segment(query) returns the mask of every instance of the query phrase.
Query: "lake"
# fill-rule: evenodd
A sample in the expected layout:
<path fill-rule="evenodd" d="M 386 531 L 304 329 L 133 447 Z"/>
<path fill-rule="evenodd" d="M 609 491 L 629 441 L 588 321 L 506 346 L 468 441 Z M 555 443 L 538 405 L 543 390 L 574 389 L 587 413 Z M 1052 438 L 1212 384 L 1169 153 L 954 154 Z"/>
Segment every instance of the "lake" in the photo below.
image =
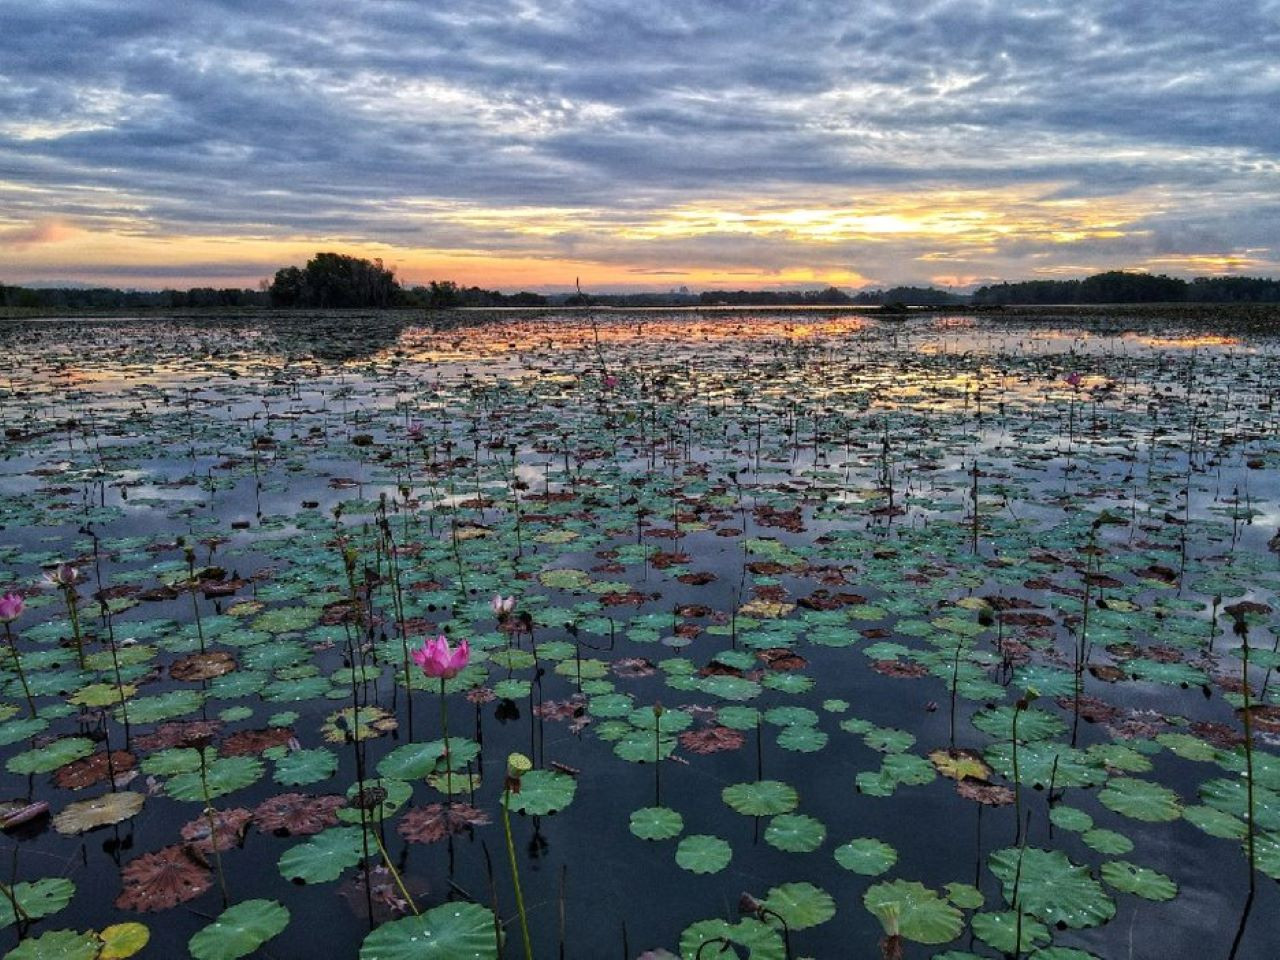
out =
<path fill-rule="evenodd" d="M 870 311 L 637 311 L 387 315 L 107 318 L 0 321 L 0 589 L 24 598 L 0 658 L 4 957 L 525 957 L 552 958 L 985 958 L 1274 957 L 1280 937 L 1280 616 L 1280 326 L 1274 313 L 1210 308 L 883 316 Z M 412 653 L 441 633 L 470 656 L 445 678 L 419 666 Z"/>

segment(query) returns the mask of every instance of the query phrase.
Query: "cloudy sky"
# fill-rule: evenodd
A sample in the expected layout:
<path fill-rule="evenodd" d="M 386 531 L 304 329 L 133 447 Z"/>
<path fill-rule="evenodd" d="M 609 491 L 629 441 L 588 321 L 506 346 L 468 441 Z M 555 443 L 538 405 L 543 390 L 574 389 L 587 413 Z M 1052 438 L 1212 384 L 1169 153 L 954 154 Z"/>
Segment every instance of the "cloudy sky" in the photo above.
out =
<path fill-rule="evenodd" d="M 447 278 L 501 289 L 628 289 L 884 285 L 907 282 L 962 286 L 990 280 L 1074 276 L 1116 266 L 1185 275 L 1280 273 L 1280 0 L 1063 0 L 835 2 L 831 0 L 248 0 L 0 0 L 0 282 L 81 281 L 131 287 L 250 285 L 322 248 L 384 259 L 408 283 Z"/>

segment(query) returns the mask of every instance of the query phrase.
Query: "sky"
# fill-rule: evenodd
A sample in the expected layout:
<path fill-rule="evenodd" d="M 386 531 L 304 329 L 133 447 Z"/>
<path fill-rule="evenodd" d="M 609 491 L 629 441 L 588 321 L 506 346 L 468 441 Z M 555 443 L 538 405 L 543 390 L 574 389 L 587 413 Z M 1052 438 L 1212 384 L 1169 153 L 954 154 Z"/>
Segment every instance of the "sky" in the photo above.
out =
<path fill-rule="evenodd" d="M 848 289 L 911 283 L 964 288 L 1001 280 L 1074 277 L 1116 267 L 1182 276 L 1280 273 L 1280 0 L 1078 0 L 829 2 L 825 0 L 225 0 L 0 0 L 0 283 L 98 283 L 122 287 L 252 286 L 324 249 L 384 260 L 407 285 L 447 279 L 484 288 L 595 291 L 839 286 Z"/>

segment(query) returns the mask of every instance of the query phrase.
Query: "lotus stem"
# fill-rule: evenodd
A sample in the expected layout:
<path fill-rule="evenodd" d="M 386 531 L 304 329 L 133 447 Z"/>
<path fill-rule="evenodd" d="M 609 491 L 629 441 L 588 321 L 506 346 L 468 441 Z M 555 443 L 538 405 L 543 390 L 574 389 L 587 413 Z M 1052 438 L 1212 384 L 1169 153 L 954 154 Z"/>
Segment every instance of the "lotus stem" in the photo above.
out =
<path fill-rule="evenodd" d="M 526 960 L 534 960 L 527 920 L 527 915 L 521 887 L 509 811 L 510 797 L 513 790 L 519 792 L 520 778 L 532 766 L 528 759 L 518 754 L 512 754 L 508 761 L 508 772 L 504 788 L 502 805 L 503 819 L 508 856 L 512 872 L 513 884 L 522 935 L 524 951 Z"/>
<path fill-rule="evenodd" d="M 450 744 L 448 728 L 448 717 L 446 693 L 446 678 L 441 675 L 440 683 L 441 721 L 444 743 L 444 754 L 446 781 L 447 803 L 451 804 L 453 799 L 452 780 L 452 760 L 450 754 Z"/>
<path fill-rule="evenodd" d="M 214 857 L 223 901 L 224 911 L 230 903 L 218 843 L 216 824 L 213 815 L 215 811 L 212 805 L 207 782 L 207 770 L 205 754 L 205 746 L 199 746 L 200 772 L 203 798 L 205 802 L 204 812 L 210 829 L 210 847 Z M 110 757 L 110 748 L 108 744 L 107 753 Z"/>
<path fill-rule="evenodd" d="M 374 839 L 380 854 L 384 862 L 396 883 L 398 888 L 415 915 L 420 915 L 413 898 L 405 886 L 400 874 L 394 865 L 377 831 L 369 831 Z"/>
<path fill-rule="evenodd" d="M 76 645 L 78 661 L 81 670 L 86 667 L 83 649 L 83 643 L 74 584 L 67 584 L 64 588 L 64 596 L 72 626 L 74 640 Z"/>
<path fill-rule="evenodd" d="M 13 658 L 14 665 L 23 689 L 32 718 L 36 717 L 36 707 L 21 664 L 21 659 L 16 647 L 16 643 L 12 635 L 9 621 L 4 622 L 6 640 Z"/>

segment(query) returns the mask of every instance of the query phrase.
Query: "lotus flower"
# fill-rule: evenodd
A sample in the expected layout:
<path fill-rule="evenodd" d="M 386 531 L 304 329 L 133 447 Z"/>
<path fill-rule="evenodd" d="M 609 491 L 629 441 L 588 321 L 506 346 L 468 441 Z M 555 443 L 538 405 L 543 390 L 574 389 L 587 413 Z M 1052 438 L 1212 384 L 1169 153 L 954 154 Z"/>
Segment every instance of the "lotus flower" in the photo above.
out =
<path fill-rule="evenodd" d="M 604 386 L 608 389 L 612 389 L 616 387 L 618 383 L 618 378 L 614 375 L 606 375 L 604 378 Z"/>
<path fill-rule="evenodd" d="M 503 597 L 499 594 L 495 594 L 490 603 L 490 608 L 497 617 L 502 618 L 506 617 L 514 610 L 515 604 L 515 600 L 514 596 Z"/>
<path fill-rule="evenodd" d="M 48 586 L 60 588 L 70 587 L 78 581 L 80 576 L 77 568 L 70 564 L 62 564 L 52 571 L 48 571 L 43 574 L 43 581 Z"/>
<path fill-rule="evenodd" d="M 0 597 L 0 622 L 8 623 L 18 618 L 25 609 L 25 601 L 19 594 L 11 592 Z"/>
<path fill-rule="evenodd" d="M 414 661 L 422 670 L 426 676 L 450 679 L 456 676 L 469 663 L 469 646 L 466 640 L 462 640 L 456 648 L 451 648 L 446 637 L 441 635 L 426 641 L 423 647 L 413 651 L 412 656 Z"/>
<path fill-rule="evenodd" d="M 1073 371 L 1065 377 L 1065 382 L 1073 388 L 1078 388 L 1082 381 L 1082 377 L 1078 371 Z"/>

